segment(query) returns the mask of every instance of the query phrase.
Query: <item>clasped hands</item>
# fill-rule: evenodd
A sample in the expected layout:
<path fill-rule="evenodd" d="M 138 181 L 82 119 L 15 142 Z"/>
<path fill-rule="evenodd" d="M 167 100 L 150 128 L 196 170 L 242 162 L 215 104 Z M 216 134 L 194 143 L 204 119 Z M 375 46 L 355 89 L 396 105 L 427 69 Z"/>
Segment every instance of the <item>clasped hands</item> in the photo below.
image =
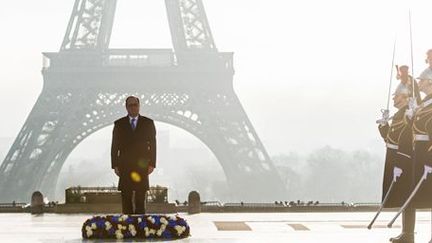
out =
<path fill-rule="evenodd" d="M 149 165 L 148 168 L 148 175 L 149 175 L 153 172 L 154 168 L 153 166 Z M 116 167 L 115 166 L 114 171 L 117 176 L 120 176 L 120 172 L 118 167 Z"/>

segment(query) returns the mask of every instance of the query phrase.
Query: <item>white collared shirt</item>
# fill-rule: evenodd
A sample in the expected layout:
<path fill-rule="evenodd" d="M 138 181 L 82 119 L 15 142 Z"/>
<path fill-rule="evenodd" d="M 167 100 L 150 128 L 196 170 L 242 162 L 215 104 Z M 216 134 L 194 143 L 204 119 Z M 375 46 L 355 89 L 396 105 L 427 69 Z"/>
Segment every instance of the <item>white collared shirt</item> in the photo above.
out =
<path fill-rule="evenodd" d="M 134 125 L 135 129 L 137 126 L 137 124 L 139 115 L 135 116 L 137 117 L 132 117 L 129 115 L 128 114 L 130 126 L 131 124 L 132 126 L 131 122 L 132 124 L 132 119 L 135 118 Z"/>

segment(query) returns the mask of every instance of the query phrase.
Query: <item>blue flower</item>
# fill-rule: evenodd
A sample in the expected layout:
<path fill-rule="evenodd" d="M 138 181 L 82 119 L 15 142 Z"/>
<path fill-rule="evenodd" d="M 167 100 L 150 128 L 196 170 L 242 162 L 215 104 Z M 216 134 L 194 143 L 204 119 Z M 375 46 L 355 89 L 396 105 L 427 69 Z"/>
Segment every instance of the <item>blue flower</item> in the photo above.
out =
<path fill-rule="evenodd" d="M 109 235 L 115 235 L 115 232 L 116 228 L 115 230 L 113 226 L 112 228 L 109 229 L 111 230 L 108 230 Z"/>
<path fill-rule="evenodd" d="M 82 228 L 82 238 L 94 238 L 98 239 L 116 238 L 118 235 L 122 238 L 133 238 L 137 237 L 156 238 L 171 239 L 182 238 L 188 236 L 190 228 L 186 221 L 180 217 L 175 217 L 163 215 L 134 215 L 136 216 L 129 215 L 125 215 L 120 219 L 121 215 L 109 215 L 105 216 L 95 216 L 85 221 Z M 181 235 L 176 234 L 180 227 L 182 232 Z M 92 230 L 91 234 L 87 234 L 89 229 Z M 160 230 L 162 226 L 164 230 Z M 147 237 L 146 234 L 146 229 L 147 231 Z"/>

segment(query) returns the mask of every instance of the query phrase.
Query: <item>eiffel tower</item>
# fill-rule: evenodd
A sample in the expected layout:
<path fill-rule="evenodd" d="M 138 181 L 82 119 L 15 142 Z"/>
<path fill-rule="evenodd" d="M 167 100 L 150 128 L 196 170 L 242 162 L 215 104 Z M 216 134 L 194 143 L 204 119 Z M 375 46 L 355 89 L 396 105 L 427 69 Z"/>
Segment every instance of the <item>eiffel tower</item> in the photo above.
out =
<path fill-rule="evenodd" d="M 44 81 L 43 89 L 14 142 L 0 167 L 0 201 L 28 201 L 32 192 L 38 190 L 53 200 L 55 196 L 55 189 L 60 171 L 68 156 L 78 144 L 93 133 L 105 127 L 113 125 L 113 121 L 125 115 L 124 100 L 129 95 L 137 95 L 141 101 L 141 114 L 154 120 L 170 124 L 183 129 L 197 137 L 212 151 L 224 170 L 232 198 L 248 201 L 267 201 L 285 198 L 286 189 L 280 177 L 233 89 L 233 53 L 219 52 L 215 45 L 203 5 L 202 0 L 165 0 L 172 41 L 174 49 L 110 49 L 109 44 L 117 0 L 75 0 L 69 23 L 59 52 L 43 53 L 44 59 L 42 74 Z"/>

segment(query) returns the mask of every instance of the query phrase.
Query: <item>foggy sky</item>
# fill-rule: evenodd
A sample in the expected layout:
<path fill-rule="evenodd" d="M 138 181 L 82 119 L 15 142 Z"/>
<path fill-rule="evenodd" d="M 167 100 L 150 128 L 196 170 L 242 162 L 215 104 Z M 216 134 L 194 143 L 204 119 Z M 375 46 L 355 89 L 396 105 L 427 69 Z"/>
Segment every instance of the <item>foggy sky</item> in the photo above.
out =
<path fill-rule="evenodd" d="M 413 20 L 415 71 L 417 76 L 425 66 L 423 53 L 432 46 L 429 19 L 432 1 L 332 1 L 222 0 L 203 0 L 216 44 L 220 51 L 234 51 L 234 88 L 259 136 L 270 154 L 287 153 L 291 151 L 307 152 L 325 145 L 343 149 L 368 149 L 384 154 L 384 147 L 377 131 L 375 121 L 378 117 L 380 109 L 385 107 L 390 70 L 392 46 L 396 34 L 397 44 L 396 62 L 411 65 L 408 34 L 408 9 L 412 8 Z M 59 51 L 74 0 L 46 0 L 41 1 L 9 1 L 2 3 L 0 10 L 0 27 L 2 31 L 0 67 L 0 111 L 2 119 L 0 137 L 16 137 L 42 88 L 41 63 L 43 51 Z M 171 42 L 163 0 L 119 0 L 111 42 L 111 48 L 170 48 Z M 156 123 L 158 129 L 170 130 L 171 141 L 179 146 L 204 146 L 199 140 L 179 129 L 166 124 Z M 108 127 L 92 135 L 88 140 L 105 138 L 110 139 L 112 127 Z"/>

